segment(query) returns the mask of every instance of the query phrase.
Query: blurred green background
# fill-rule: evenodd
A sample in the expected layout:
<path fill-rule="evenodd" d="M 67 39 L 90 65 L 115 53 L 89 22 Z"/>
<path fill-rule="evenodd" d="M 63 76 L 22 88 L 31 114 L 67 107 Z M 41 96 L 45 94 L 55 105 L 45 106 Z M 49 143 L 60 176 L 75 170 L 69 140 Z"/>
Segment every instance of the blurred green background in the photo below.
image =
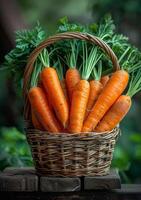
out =
<path fill-rule="evenodd" d="M 39 1 L 33 0 L 18 0 L 20 1 L 12 0 L 1 0 L 1 5 L 0 10 L 1 14 L 0 19 L 0 62 L 3 63 L 4 56 L 8 51 L 14 47 L 14 32 L 15 30 L 27 27 L 31 27 L 35 25 L 38 20 L 48 33 L 53 33 L 56 27 L 58 19 L 64 16 L 68 16 L 69 20 L 75 22 L 85 24 L 97 21 L 107 13 L 111 14 L 115 22 L 118 32 L 124 34 L 129 37 L 131 43 L 141 48 L 141 42 L 140 38 L 141 32 L 141 0 L 125 0 L 127 1 L 119 0 L 95 0 L 51 0 L 43 0 Z M 23 126 L 23 119 L 22 115 L 23 111 L 23 104 L 21 92 L 16 90 L 13 81 L 8 72 L 0 71 L 0 146 L 0 170 L 1 170 L 8 166 L 29 166 L 33 164 L 32 161 L 30 151 L 25 138 Z M 141 114 L 141 94 L 139 94 L 134 97 L 132 107 L 126 118 L 122 121 L 121 126 L 122 133 L 120 138 L 117 143 L 112 164 L 112 166 L 118 168 L 123 182 L 126 183 L 141 183 L 141 125 L 140 120 Z"/>

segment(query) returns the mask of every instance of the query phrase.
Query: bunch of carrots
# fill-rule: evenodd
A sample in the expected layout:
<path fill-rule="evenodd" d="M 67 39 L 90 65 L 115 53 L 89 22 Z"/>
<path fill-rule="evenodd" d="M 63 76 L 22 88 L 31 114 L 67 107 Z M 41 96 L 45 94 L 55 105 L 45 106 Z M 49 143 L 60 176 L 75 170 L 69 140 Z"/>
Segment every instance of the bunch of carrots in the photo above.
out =
<path fill-rule="evenodd" d="M 57 133 L 62 132 L 70 133 L 91 132 L 97 132 L 110 131 L 117 126 L 130 109 L 132 103 L 131 98 L 141 90 L 141 52 L 128 42 L 128 38 L 121 34 L 116 34 L 114 22 L 110 16 L 106 16 L 97 24 L 93 23 L 85 26 L 80 24 L 70 23 L 67 17 L 60 19 L 56 33 L 76 31 L 92 34 L 100 38 L 111 47 L 118 59 L 121 69 L 113 73 L 112 65 L 108 57 L 97 47 L 81 41 L 79 40 L 69 40 L 55 43 L 42 51 L 36 60 L 29 85 L 29 91 L 28 95 L 31 106 L 32 122 L 35 129 Z M 16 47 L 5 56 L 5 60 L 1 69 L 9 70 L 12 74 L 18 86 L 21 89 L 24 71 L 29 55 L 41 42 L 45 40 L 48 34 L 46 32 L 38 23 L 37 26 L 31 30 L 16 31 Z"/>
<path fill-rule="evenodd" d="M 50 60 L 53 53 L 45 49 L 40 54 L 35 64 L 33 74 L 32 72 L 31 85 L 28 95 L 31 106 L 32 120 L 34 128 L 44 131 L 59 133 L 63 132 L 66 133 L 101 132 L 110 131 L 117 126 L 130 109 L 132 103 L 131 99 L 141 88 L 141 71 L 139 67 L 134 70 L 122 67 L 121 69 L 108 75 L 102 75 L 103 67 L 102 59 L 104 54 L 95 46 L 87 45 L 86 42 L 69 41 L 70 47 L 69 52 L 66 52 L 65 60 L 58 57 L 52 68 L 50 65 Z M 82 65 L 77 66 L 78 57 L 82 60 Z M 63 68 L 62 61 L 68 67 L 66 71 Z M 124 60 L 123 54 L 120 60 Z M 123 93 L 126 88 L 126 92 L 124 95 Z M 81 50 L 78 49 L 81 45 Z"/>

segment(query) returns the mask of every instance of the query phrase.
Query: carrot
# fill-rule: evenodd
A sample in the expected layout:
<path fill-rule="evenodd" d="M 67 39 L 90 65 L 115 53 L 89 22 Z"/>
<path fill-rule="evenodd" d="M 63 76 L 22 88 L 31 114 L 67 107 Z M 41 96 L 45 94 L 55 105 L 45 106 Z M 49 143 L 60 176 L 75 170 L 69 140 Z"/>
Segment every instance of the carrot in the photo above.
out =
<path fill-rule="evenodd" d="M 61 83 L 61 86 L 64 94 L 67 102 L 69 106 L 69 104 L 68 91 L 67 92 L 66 81 L 65 79 L 62 79 L 60 83 Z"/>
<path fill-rule="evenodd" d="M 70 42 L 70 44 L 71 48 L 70 49 L 68 53 L 67 51 L 66 61 L 69 68 L 66 73 L 66 77 L 65 75 L 67 89 L 70 102 L 71 103 L 72 98 L 72 94 L 75 87 L 80 80 L 80 74 L 78 70 L 79 69 L 76 69 L 77 64 L 78 52 L 78 46 L 76 42 L 77 41 L 72 41 L 74 42 Z M 71 53 L 70 51 L 71 50 Z"/>
<path fill-rule="evenodd" d="M 91 111 L 92 109 L 92 108 L 94 105 L 97 99 L 103 88 L 102 84 L 101 84 L 100 80 L 102 69 L 102 64 L 103 63 L 99 62 L 98 70 L 96 70 L 96 66 L 95 65 L 91 74 L 94 79 L 95 80 L 91 80 L 90 83 L 90 92 L 88 101 L 87 106 L 85 117 L 85 120 Z"/>
<path fill-rule="evenodd" d="M 108 110 L 122 93 L 126 87 L 128 83 L 129 76 L 127 72 L 123 70 L 119 70 L 114 73 L 113 74 L 108 82 L 104 88 L 102 92 L 98 98 L 97 101 L 92 109 L 91 113 L 88 116 L 84 123 L 82 131 L 85 132 L 89 132 L 93 130 L 91 129 L 95 129 L 95 128 L 99 122 Z"/>
<path fill-rule="evenodd" d="M 90 88 L 89 83 L 87 80 L 80 80 L 78 84 L 76 86 L 73 93 L 72 98 L 71 108 L 70 112 L 70 116 L 69 131 L 73 133 L 75 132 L 77 133 L 81 132 L 82 126 L 83 126 L 83 122 L 85 114 L 87 104 L 89 95 Z"/>
<path fill-rule="evenodd" d="M 103 88 L 101 83 L 99 81 L 95 80 L 91 80 L 90 83 L 90 92 L 88 101 L 87 106 L 85 117 L 86 118 L 88 116 L 92 109 L 97 99 Z"/>
<path fill-rule="evenodd" d="M 88 100 L 90 91 L 90 85 L 88 81 L 90 75 L 96 62 L 97 54 L 97 50 L 94 46 L 91 50 L 89 56 L 88 53 L 88 48 L 85 42 L 82 43 L 83 51 L 83 57 L 82 76 L 82 80 L 79 81 L 75 87 L 72 96 L 71 107 L 70 112 L 69 131 L 73 133 L 77 133 L 81 132 L 83 125 L 83 123 L 85 116 Z"/>
<path fill-rule="evenodd" d="M 38 87 L 34 87 L 29 90 L 29 101 L 30 99 L 31 106 L 34 112 L 36 113 L 37 117 L 45 130 L 52 132 L 60 132 L 61 130 L 61 128 L 55 117 L 53 113 L 50 109 L 46 96 L 42 88 Z"/>
<path fill-rule="evenodd" d="M 44 69 L 41 74 L 42 81 L 45 89 L 48 93 L 50 95 L 50 99 L 53 107 L 58 118 L 62 123 L 65 128 L 66 125 L 68 120 L 69 114 L 69 110 L 67 102 L 64 94 L 59 80 L 55 69 L 50 67 L 48 67 Z"/>
<path fill-rule="evenodd" d="M 41 74 L 41 80 L 44 86 L 45 90 L 49 95 L 50 96 L 50 100 L 54 110 L 55 110 L 56 115 L 64 127 L 66 127 L 68 121 L 69 113 L 69 109 L 68 104 L 62 89 L 58 76 L 56 70 L 52 67 L 48 67 L 50 66 L 49 61 L 49 56 L 48 51 L 44 49 L 43 55 L 42 53 L 41 55 L 41 59 L 45 67 L 42 71 Z"/>
<path fill-rule="evenodd" d="M 66 83 L 66 81 L 64 77 L 64 72 L 63 65 L 61 63 L 59 57 L 58 59 L 58 63 L 57 61 L 54 65 L 55 70 L 56 69 L 60 82 L 63 92 L 66 98 L 66 100 L 69 106 L 69 100 L 67 88 Z"/>
<path fill-rule="evenodd" d="M 42 88 L 42 89 L 45 93 L 46 97 L 48 101 L 48 104 L 52 112 L 53 112 L 53 107 L 51 103 L 50 96 L 47 91 L 46 92 L 43 84 L 41 80 L 41 76 L 40 78 L 37 85 L 38 85 L 38 87 Z"/>
<path fill-rule="evenodd" d="M 131 100 L 131 99 L 135 94 L 141 90 L 141 70 L 135 69 L 136 70 L 132 72 L 130 76 L 130 81 L 127 93 L 124 95 L 120 96 L 117 100 L 107 112 L 97 126 L 95 130 L 99 132 L 108 131 L 112 130 L 124 117 L 126 115 L 130 108 L 132 103 Z"/>
<path fill-rule="evenodd" d="M 115 128 L 118 123 L 122 120 L 129 110 L 131 106 L 131 97 L 126 95 L 121 95 L 123 96 L 120 96 L 117 100 L 112 106 L 109 110 L 104 116 L 97 126 L 95 130 L 95 131 L 99 132 L 110 131 L 114 128 Z"/>
<path fill-rule="evenodd" d="M 69 98 L 71 102 L 72 96 L 72 94 L 75 87 L 80 80 L 80 76 L 79 71 L 75 68 L 71 68 L 69 69 L 68 69 L 66 73 L 66 78 L 65 76 L 66 80 L 66 82 Z"/>
<path fill-rule="evenodd" d="M 33 108 L 31 111 L 32 115 L 32 121 L 34 128 L 35 128 L 39 130 L 44 130 L 44 129 L 42 125 L 37 118 L 37 117 L 34 111 L 33 112 Z"/>
<path fill-rule="evenodd" d="M 106 85 L 109 80 L 110 79 L 108 75 L 104 75 L 106 76 L 101 77 L 100 82 L 102 83 L 103 87 Z"/>

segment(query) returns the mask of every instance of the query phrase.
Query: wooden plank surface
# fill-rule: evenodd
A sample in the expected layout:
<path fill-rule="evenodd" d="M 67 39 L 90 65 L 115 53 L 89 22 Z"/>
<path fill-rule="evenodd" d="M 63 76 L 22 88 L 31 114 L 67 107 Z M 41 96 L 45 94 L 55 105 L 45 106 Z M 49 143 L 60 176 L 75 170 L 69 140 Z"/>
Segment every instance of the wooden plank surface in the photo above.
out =
<path fill-rule="evenodd" d="M 23 191 L 27 191 L 25 190 L 26 186 L 25 179 L 23 176 L 19 175 L 10 176 L 6 174 L 2 174 L 1 176 L 0 174 L 0 191 L 16 191 L 18 192 Z"/>
<path fill-rule="evenodd" d="M 41 177 L 40 180 L 40 191 L 47 192 L 65 192 L 80 191 L 81 187 L 81 182 L 80 178 L 73 178 L 67 177 L 69 178 L 51 177 Z"/>
<path fill-rule="evenodd" d="M 15 168 L 9 167 L 11 168 L 6 168 L 0 175 L 0 191 L 16 191 L 20 192 L 22 191 L 31 192 L 38 191 L 38 176 L 37 176 L 34 168 Z"/>
<path fill-rule="evenodd" d="M 15 175 L 13 174 L 18 175 L 35 175 L 36 173 L 36 171 L 34 167 L 25 167 L 21 168 L 17 167 L 8 167 L 4 169 L 3 172 L 10 175 L 10 174 Z"/>
<path fill-rule="evenodd" d="M 33 191 L 52 192 L 72 192 L 77 191 L 98 190 L 104 190 L 119 189 L 121 185 L 120 184 L 120 178 L 117 171 L 113 170 L 111 170 L 110 174 L 106 176 L 88 177 L 68 177 L 64 178 L 60 177 L 52 177 L 38 176 L 36 173 L 35 169 L 30 167 L 21 168 L 9 167 L 11 168 L 6 168 L 0 175 L 0 185 L 1 183 L 0 190 L 3 191 L 30 191 L 35 192 Z M 18 187 L 17 185 L 18 182 Z"/>
<path fill-rule="evenodd" d="M 89 190 L 104 189 L 120 189 L 121 187 L 120 177 L 117 170 L 111 170 L 109 174 L 105 176 L 99 176 L 91 177 L 93 176 L 88 177 L 84 177 L 84 190 Z"/>

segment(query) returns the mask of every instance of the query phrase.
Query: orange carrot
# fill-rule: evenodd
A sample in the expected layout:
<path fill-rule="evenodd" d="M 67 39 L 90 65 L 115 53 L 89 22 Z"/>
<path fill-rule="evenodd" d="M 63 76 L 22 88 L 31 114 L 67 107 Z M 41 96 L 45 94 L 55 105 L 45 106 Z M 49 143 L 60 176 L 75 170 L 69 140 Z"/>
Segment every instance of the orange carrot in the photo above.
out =
<path fill-rule="evenodd" d="M 106 75 L 102 77 L 101 78 L 100 82 L 102 83 L 103 87 L 106 85 L 109 80 L 110 79 L 108 75 Z"/>
<path fill-rule="evenodd" d="M 51 67 L 46 67 L 42 70 L 41 75 L 41 79 L 44 86 L 45 90 L 49 94 L 51 103 L 53 107 L 58 118 L 64 127 L 66 127 L 68 120 L 69 114 L 69 110 L 67 102 L 61 86 L 58 76 L 55 69 Z"/>
<path fill-rule="evenodd" d="M 82 75 L 82 80 L 79 81 L 75 87 L 74 92 L 73 90 L 71 105 L 70 116 L 69 131 L 73 133 L 77 132 L 78 133 L 82 131 L 83 124 L 85 116 L 86 110 L 90 92 L 90 85 L 88 81 L 89 78 L 95 65 L 96 65 L 100 57 L 97 57 L 97 48 L 93 46 L 90 52 L 88 50 L 89 48 L 86 42 L 82 42 L 83 55 L 82 70 L 81 77 Z"/>
<path fill-rule="evenodd" d="M 128 89 L 126 95 L 121 95 L 117 100 L 106 113 L 102 119 L 97 126 L 95 130 L 99 132 L 104 131 L 109 131 L 113 129 L 123 118 L 127 113 L 129 110 L 131 106 L 131 99 L 135 94 L 141 90 L 141 69 L 135 69 L 130 75 L 130 81 Z"/>
<path fill-rule="evenodd" d="M 37 118 L 37 117 L 34 111 L 33 110 L 32 108 L 31 110 L 32 117 L 32 121 L 34 128 L 35 128 L 39 130 L 44 130 L 44 129 L 42 125 Z"/>
<path fill-rule="evenodd" d="M 99 132 L 110 131 L 114 128 L 115 128 L 118 123 L 122 120 L 129 110 L 131 106 L 131 97 L 126 95 L 122 95 L 122 97 L 121 95 L 108 111 L 104 116 L 97 126 L 95 130 L 95 131 Z"/>
<path fill-rule="evenodd" d="M 65 76 L 66 80 L 66 82 L 69 98 L 69 99 L 71 103 L 72 95 L 73 91 L 76 85 L 80 80 L 80 76 L 79 71 L 75 68 L 69 68 L 66 73 L 66 78 Z"/>
<path fill-rule="evenodd" d="M 48 101 L 48 105 L 49 105 L 51 111 L 54 112 L 51 100 L 50 101 L 50 96 L 47 90 L 46 91 L 42 82 L 40 82 L 40 85 L 38 85 L 41 89 L 42 87 L 42 89 L 44 92 Z"/>
<path fill-rule="evenodd" d="M 94 106 L 95 103 L 97 99 L 103 88 L 102 83 L 101 85 L 100 81 L 96 80 L 91 80 L 90 83 L 90 92 L 88 101 L 87 106 L 85 117 L 86 118 L 91 111 L 93 106 Z"/>
<path fill-rule="evenodd" d="M 69 100 L 71 104 L 73 91 L 75 87 L 80 80 L 80 74 L 78 70 L 76 69 L 78 56 L 79 48 L 77 41 L 74 40 L 70 42 L 70 48 L 68 48 L 68 51 L 66 57 L 66 61 L 67 65 L 69 68 L 66 73 L 65 80 L 66 78 L 66 84 L 68 92 Z"/>
<path fill-rule="evenodd" d="M 95 67 L 94 65 L 92 72 L 91 73 L 91 77 L 95 80 L 91 80 L 90 83 L 90 92 L 88 102 L 86 111 L 85 118 L 85 120 L 91 111 L 95 103 L 103 88 L 103 86 L 101 82 L 100 81 L 102 70 L 102 63 L 100 60 Z"/>
<path fill-rule="evenodd" d="M 33 110 L 36 114 L 38 119 L 44 128 L 46 130 L 52 132 L 60 132 L 61 130 L 61 128 L 55 117 L 53 113 L 50 109 L 46 96 L 42 88 L 38 87 L 34 87 L 29 90 L 29 101 L 30 99 L 31 106 Z"/>
<path fill-rule="evenodd" d="M 84 123 L 83 127 L 82 132 L 89 132 L 93 130 L 97 125 L 102 118 L 108 110 L 122 93 L 126 87 L 128 83 L 129 76 L 127 72 L 123 70 L 119 70 L 114 73 L 113 74 L 104 88 L 102 92 L 98 98 L 91 112 L 88 116 Z"/>
<path fill-rule="evenodd" d="M 88 100 L 90 88 L 89 82 L 86 80 L 80 80 L 78 84 L 76 86 L 73 92 L 72 97 L 71 107 L 70 114 L 69 131 L 72 133 L 77 133 L 81 132 L 82 126 L 83 126 L 83 122 L 85 115 L 86 108 Z"/>
<path fill-rule="evenodd" d="M 58 61 L 54 64 L 54 68 L 56 69 L 61 85 L 62 89 L 66 98 L 68 105 L 69 105 L 68 91 L 67 90 L 66 81 L 64 77 L 64 69 L 63 65 L 58 57 Z"/>
<path fill-rule="evenodd" d="M 64 79 L 62 79 L 60 83 L 61 83 L 61 85 L 62 89 L 67 101 L 68 105 L 69 105 L 68 90 L 67 92 L 66 84 L 66 80 Z"/>

